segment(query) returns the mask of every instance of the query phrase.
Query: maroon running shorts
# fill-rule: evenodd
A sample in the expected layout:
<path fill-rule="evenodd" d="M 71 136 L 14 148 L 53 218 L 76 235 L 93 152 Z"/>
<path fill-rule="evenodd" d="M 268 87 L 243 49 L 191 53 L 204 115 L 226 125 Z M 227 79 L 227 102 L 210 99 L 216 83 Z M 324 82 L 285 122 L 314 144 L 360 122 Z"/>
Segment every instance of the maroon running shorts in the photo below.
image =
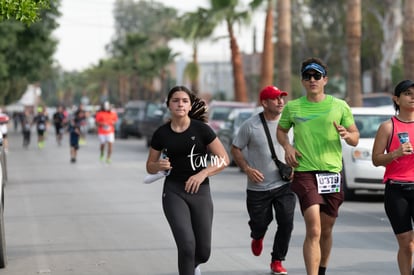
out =
<path fill-rule="evenodd" d="M 323 212 L 332 217 L 337 217 L 339 208 L 344 200 L 344 193 L 341 187 L 340 192 L 336 193 L 319 194 L 317 186 L 316 175 L 320 171 L 314 171 L 310 172 L 295 172 L 293 180 L 291 185 L 291 189 L 295 192 L 298 198 L 300 205 L 302 213 L 309 207 L 315 204 L 320 204 L 320 211 Z M 341 173 L 341 180 L 343 178 Z"/>

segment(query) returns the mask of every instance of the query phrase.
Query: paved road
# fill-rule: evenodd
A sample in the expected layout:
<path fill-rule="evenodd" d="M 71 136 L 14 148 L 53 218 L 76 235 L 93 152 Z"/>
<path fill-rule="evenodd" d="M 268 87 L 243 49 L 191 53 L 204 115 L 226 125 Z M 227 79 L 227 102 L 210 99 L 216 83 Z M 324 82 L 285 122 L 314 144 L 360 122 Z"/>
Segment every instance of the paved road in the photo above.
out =
<path fill-rule="evenodd" d="M 10 130 L 10 151 L 8 155 L 9 181 L 6 187 L 5 219 L 8 262 L 8 268 L 0 271 L 0 275 L 32 275 L 43 274 L 66 275 L 170 275 L 177 274 L 175 245 L 161 208 L 161 181 L 148 185 L 142 183 L 147 152 L 143 140 L 132 139 L 116 141 L 112 165 L 99 163 L 97 138 L 92 135 L 88 136 L 87 144 L 81 147 L 77 164 L 70 164 L 67 137 L 61 147 L 57 146 L 50 132 L 45 149 L 36 149 L 33 141 L 28 151 L 21 147 L 21 135 Z M 215 207 L 212 256 L 209 262 L 201 267 L 203 275 L 258 275 L 269 274 L 271 233 L 265 237 L 265 248 L 261 257 L 252 256 L 249 248 L 250 242 L 245 205 L 245 178 L 237 168 L 228 168 L 222 173 L 212 178 L 212 191 Z M 342 275 L 361 274 L 398 274 L 395 258 L 397 246 L 382 207 L 381 198 L 365 197 L 366 201 L 347 202 L 343 205 L 335 230 L 334 245 L 328 274 Z M 305 274 L 302 256 L 302 244 L 304 236 L 304 225 L 299 211 L 296 211 L 295 227 L 287 260 L 285 264 L 290 274 Z M 273 224 L 269 232 L 276 230 Z"/>

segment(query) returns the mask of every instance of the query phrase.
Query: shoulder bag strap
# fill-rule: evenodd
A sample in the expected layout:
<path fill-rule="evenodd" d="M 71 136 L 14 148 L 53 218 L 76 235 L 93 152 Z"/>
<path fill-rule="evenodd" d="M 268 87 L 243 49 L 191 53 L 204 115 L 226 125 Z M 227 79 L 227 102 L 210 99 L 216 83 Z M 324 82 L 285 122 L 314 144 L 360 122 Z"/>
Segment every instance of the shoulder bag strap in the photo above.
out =
<path fill-rule="evenodd" d="M 272 155 L 272 159 L 273 159 L 277 167 L 278 167 L 278 158 L 277 158 L 273 144 L 269 131 L 267 124 L 265 120 L 263 112 L 262 111 L 259 115 L 260 118 L 264 128 L 267 138 L 270 150 Z"/>

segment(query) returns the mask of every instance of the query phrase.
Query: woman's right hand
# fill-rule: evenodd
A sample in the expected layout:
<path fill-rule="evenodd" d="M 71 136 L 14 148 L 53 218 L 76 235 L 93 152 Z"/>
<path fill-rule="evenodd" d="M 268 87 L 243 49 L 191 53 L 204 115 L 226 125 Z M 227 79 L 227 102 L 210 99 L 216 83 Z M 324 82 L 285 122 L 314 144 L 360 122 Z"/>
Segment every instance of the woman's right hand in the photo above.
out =
<path fill-rule="evenodd" d="M 158 170 L 160 171 L 164 171 L 172 169 L 171 164 L 168 157 L 166 158 L 160 158 L 157 163 L 158 163 Z"/>

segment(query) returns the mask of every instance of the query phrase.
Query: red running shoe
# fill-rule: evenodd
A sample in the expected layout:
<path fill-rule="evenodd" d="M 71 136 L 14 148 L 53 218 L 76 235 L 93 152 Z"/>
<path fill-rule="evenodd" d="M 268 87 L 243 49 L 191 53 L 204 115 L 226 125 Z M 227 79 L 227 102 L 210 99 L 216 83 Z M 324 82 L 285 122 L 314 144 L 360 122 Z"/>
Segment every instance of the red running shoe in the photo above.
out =
<path fill-rule="evenodd" d="M 282 262 L 278 260 L 274 260 L 270 265 L 270 266 L 272 273 L 272 274 L 279 275 L 283 275 L 288 274 L 286 269 L 282 266 Z"/>
<path fill-rule="evenodd" d="M 253 255 L 258 256 L 260 256 L 263 249 L 263 238 L 257 240 L 255 239 L 253 239 L 251 243 L 251 248 Z"/>

